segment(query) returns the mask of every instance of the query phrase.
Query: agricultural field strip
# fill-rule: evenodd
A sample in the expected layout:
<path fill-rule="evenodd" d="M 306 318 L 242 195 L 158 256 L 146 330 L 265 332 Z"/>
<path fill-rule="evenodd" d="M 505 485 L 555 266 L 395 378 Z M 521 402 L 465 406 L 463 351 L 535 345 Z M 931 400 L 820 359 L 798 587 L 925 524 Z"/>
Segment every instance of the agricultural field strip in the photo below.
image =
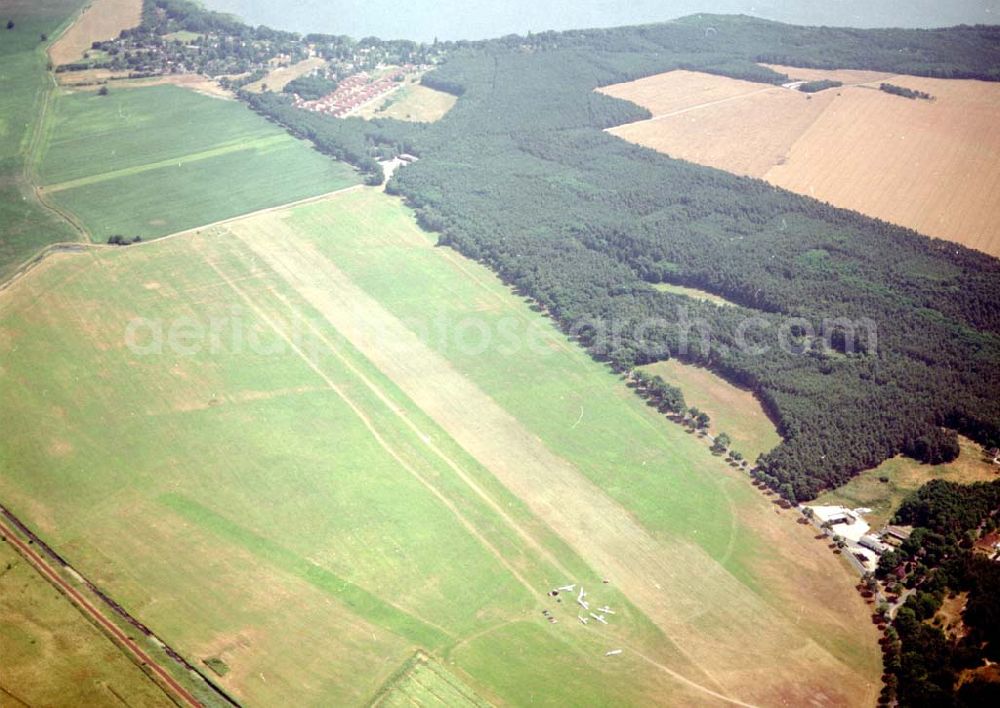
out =
<path fill-rule="evenodd" d="M 230 153 L 260 149 L 274 146 L 294 143 L 295 139 L 290 136 L 280 134 L 249 140 L 236 141 L 203 151 L 166 159 L 156 162 L 92 175 L 42 187 L 43 191 L 49 194 L 102 182 L 113 180 L 159 169 L 168 168 L 205 160 Z"/>
<path fill-rule="evenodd" d="M 513 493 L 521 498 L 592 566 L 610 572 L 623 592 L 677 643 L 700 656 L 700 666 L 745 667 L 747 657 L 738 649 L 756 641 L 756 649 L 787 661 L 789 648 L 783 641 L 767 647 L 763 623 L 770 610 L 698 547 L 673 539 L 668 548 L 639 526 L 623 508 L 524 430 L 518 422 L 426 346 L 388 312 L 346 278 L 322 254 L 296 236 L 295 231 L 272 215 L 267 220 L 239 221 L 229 228 L 266 261 L 340 332 L 476 458 L 487 465 Z M 716 584 L 729 600 L 709 609 L 700 586 Z M 721 615 L 714 625 L 717 637 L 682 620 L 711 614 Z M 377 321 L 383 335 L 376 347 L 358 323 Z M 802 636 L 805 651 L 828 661 L 833 658 L 813 642 Z M 799 634 L 790 623 L 785 638 Z M 668 587 L 656 588 L 650 575 Z"/>
<path fill-rule="evenodd" d="M 407 417 L 398 410 L 382 390 L 341 355 L 327 337 L 306 320 L 306 325 L 314 336 L 318 336 L 334 355 L 356 376 L 439 457 L 527 543 L 544 557 L 566 577 L 575 577 L 571 573 L 498 505 L 482 488 Z M 312 369 L 350 406 L 385 449 L 457 516 L 464 527 L 470 530 L 532 594 L 539 595 L 539 589 L 526 581 L 503 559 L 501 554 L 469 524 L 458 509 L 400 457 L 374 429 L 372 422 L 343 391 L 325 375 L 315 362 L 279 329 L 275 321 L 266 315 L 239 286 L 213 263 L 209 263 L 250 308 L 281 336 Z M 627 643 L 619 642 L 647 663 L 691 688 L 731 704 L 745 706 L 751 705 L 723 694 L 699 683 L 644 654 Z M 295 313 L 297 308 L 278 292 L 273 290 L 268 294 L 279 300 Z M 682 654 L 684 649 L 677 647 Z"/>

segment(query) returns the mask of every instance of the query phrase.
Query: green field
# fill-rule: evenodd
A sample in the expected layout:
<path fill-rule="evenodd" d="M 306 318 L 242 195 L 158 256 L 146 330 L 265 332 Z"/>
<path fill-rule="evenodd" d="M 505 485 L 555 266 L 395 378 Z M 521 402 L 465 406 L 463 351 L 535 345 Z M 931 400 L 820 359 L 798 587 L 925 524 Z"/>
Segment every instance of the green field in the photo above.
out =
<path fill-rule="evenodd" d="M 765 702 L 776 692 L 825 692 L 846 702 L 864 702 L 876 694 L 879 662 L 873 631 L 846 569 L 694 439 L 650 410 L 616 377 L 590 359 L 484 269 L 434 245 L 399 202 L 367 189 L 161 243 L 53 259 L 0 298 L 0 406 L 9 431 L 0 442 L 0 496 L 71 560 L 192 660 L 221 659 L 231 670 L 218 681 L 249 703 L 268 704 L 294 694 L 302 704 L 359 704 L 374 697 L 418 649 L 445 663 L 450 675 L 488 702 L 612 705 L 703 702 L 731 692 Z M 578 582 L 619 611 L 608 627 L 579 624 L 573 602 L 557 603 L 543 593 L 566 582 Z M 154 327 L 176 328 L 177 346 L 137 353 L 125 345 L 130 321 L 145 317 L 133 345 L 154 344 Z M 415 332 L 373 346 L 357 323 Z M 489 342 L 471 342 L 479 326 L 498 334 Z M 308 281 L 310 267 L 331 274 L 330 282 Z M 295 272 L 275 265 L 282 258 L 302 258 Z M 326 297 L 344 297 L 334 309 L 323 309 Z M 627 651 L 611 660 L 603 653 L 617 647 Z M 547 474 L 528 473 L 544 461 Z"/>
<path fill-rule="evenodd" d="M 113 90 L 107 97 L 90 92 L 63 92 L 56 98 L 38 173 L 48 200 L 78 217 L 96 241 L 104 241 L 113 234 L 154 238 L 261 209 L 285 204 L 359 183 L 355 173 L 348 166 L 327 159 L 238 103 L 211 98 L 171 85 Z"/>
<path fill-rule="evenodd" d="M 109 706 L 117 705 L 168 706 L 174 705 L 155 683 L 134 664 L 107 638 L 84 618 L 82 614 L 7 543 L 0 542 L 0 688 L 0 704 L 14 706 L 70 705 Z"/>
<path fill-rule="evenodd" d="M 0 281 L 4 280 L 14 268 L 49 243 L 75 240 L 79 236 L 68 224 L 44 208 L 36 199 L 29 180 L 35 151 L 35 137 L 39 123 L 47 113 L 49 98 L 55 85 L 46 69 L 45 47 L 40 41 L 41 33 L 53 37 L 69 16 L 83 4 L 81 0 L 44 0 L 36 2 L 21 1 L 4 4 L 3 23 L 9 18 L 15 22 L 14 30 L 0 29 L 0 169 Z"/>

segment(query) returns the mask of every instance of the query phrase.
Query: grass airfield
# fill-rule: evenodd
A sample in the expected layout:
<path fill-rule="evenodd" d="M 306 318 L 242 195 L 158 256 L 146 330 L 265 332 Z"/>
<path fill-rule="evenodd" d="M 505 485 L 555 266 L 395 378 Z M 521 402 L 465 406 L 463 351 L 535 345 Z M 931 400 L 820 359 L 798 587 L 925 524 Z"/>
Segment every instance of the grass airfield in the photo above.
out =
<path fill-rule="evenodd" d="M 401 203 L 366 189 L 158 243 L 50 259 L 0 298 L 0 400 L 11 431 L 0 445 L 0 497 L 51 543 L 193 661 L 220 659 L 230 670 L 218 681 L 250 704 L 269 704 L 295 694 L 303 704 L 400 702 L 422 679 L 405 669 L 419 650 L 432 659 L 428 672 L 476 703 L 709 704 L 731 697 L 765 705 L 817 695 L 828 705 L 874 701 L 880 669 L 875 633 L 849 573 L 812 538 L 690 437 L 658 416 L 481 267 L 433 244 Z M 609 625 L 581 624 L 571 597 L 559 603 L 545 592 L 566 582 L 582 583 L 596 602 L 616 608 Z M 154 347 L 157 333 L 183 321 L 178 347 Z M 407 351 L 375 346 L 382 326 Z M 132 333 L 140 355 L 124 345 L 130 321 L 147 322 Z"/>

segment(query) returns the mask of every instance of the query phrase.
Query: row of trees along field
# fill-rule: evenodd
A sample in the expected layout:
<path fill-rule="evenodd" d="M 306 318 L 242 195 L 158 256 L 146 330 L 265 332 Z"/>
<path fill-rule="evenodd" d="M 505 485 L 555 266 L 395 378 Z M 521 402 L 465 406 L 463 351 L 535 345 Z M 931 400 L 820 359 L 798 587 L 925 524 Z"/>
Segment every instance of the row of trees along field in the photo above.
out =
<path fill-rule="evenodd" d="M 1000 481 L 965 486 L 936 479 L 923 487 L 901 507 L 894 521 L 916 527 L 900 549 L 882 555 L 877 576 L 900 593 L 905 587 L 913 592 L 899 611 L 883 642 L 888 678 L 883 695 L 885 702 L 896 699 L 901 706 L 936 708 L 1000 705 L 1000 683 L 978 680 L 975 675 L 961 676 L 984 666 L 984 660 L 1000 662 L 1000 563 L 991 559 L 989 547 L 974 550 L 977 541 L 997 531 L 1000 509 Z M 967 593 L 967 600 L 961 615 L 961 632 L 945 626 L 934 618 L 946 598 L 955 599 L 958 593 Z"/>
<path fill-rule="evenodd" d="M 661 25 L 511 37 L 452 49 L 449 60 L 423 83 L 462 97 L 445 119 L 430 125 L 333 119 L 295 110 L 286 96 L 249 97 L 253 108 L 316 142 L 320 149 L 361 166 L 373 182 L 382 178 L 369 161 L 404 149 L 422 159 L 397 173 L 387 189 L 407 198 L 425 227 L 440 233 L 440 241 L 485 264 L 542 306 L 597 357 L 622 372 L 671 356 L 708 366 L 728 380 L 753 389 L 777 423 L 785 442 L 759 460 L 758 476 L 791 501 L 805 500 L 903 451 L 937 460 L 950 456 L 956 430 L 991 447 L 1000 443 L 1000 260 L 772 187 L 766 183 L 671 159 L 601 132 L 606 128 L 650 116 L 636 105 L 593 92 L 598 87 L 678 68 L 695 69 L 758 82 L 781 83 L 789 78 L 755 63 L 764 60 L 827 68 L 845 67 L 927 75 L 1000 79 L 1000 28 L 962 27 L 949 30 L 847 30 L 793 27 L 742 17 L 697 16 Z M 654 289 L 660 281 L 695 287 L 726 297 L 737 307 L 718 307 Z"/>

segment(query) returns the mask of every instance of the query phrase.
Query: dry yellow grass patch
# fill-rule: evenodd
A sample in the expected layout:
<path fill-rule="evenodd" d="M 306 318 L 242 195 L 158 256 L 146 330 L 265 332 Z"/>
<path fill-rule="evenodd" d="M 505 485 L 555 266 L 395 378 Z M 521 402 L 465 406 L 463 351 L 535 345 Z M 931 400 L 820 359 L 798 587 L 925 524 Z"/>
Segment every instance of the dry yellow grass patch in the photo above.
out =
<path fill-rule="evenodd" d="M 993 227 L 1000 215 L 1000 202 L 995 197 L 1000 186 L 1000 132 L 994 129 L 1000 107 L 1000 85 L 980 81 L 931 79 L 866 72 L 813 70 L 773 66 L 799 80 L 827 78 L 843 81 L 846 86 L 809 95 L 779 87 L 763 87 L 742 81 L 679 71 L 602 89 L 607 94 L 635 101 L 655 113 L 652 119 L 610 129 L 612 134 L 675 157 L 754 177 L 818 199 L 1000 256 L 1000 233 Z M 934 101 L 904 99 L 877 90 L 881 80 L 932 94 Z"/>
<path fill-rule="evenodd" d="M 401 87 L 383 101 L 376 101 L 362 108 L 357 115 L 364 118 L 391 118 L 399 120 L 415 122 L 437 122 L 457 103 L 457 97 L 450 94 L 432 89 L 414 82 Z"/>
<path fill-rule="evenodd" d="M 732 450 L 741 452 L 751 463 L 761 454 L 768 452 L 780 444 L 781 439 L 775 427 L 751 391 L 734 386 L 705 368 L 684 364 L 674 359 L 643 367 L 649 374 L 660 375 L 665 381 L 682 389 L 687 403 L 707 413 L 711 418 L 710 433 L 714 435 L 725 432 L 732 438 Z"/>
<path fill-rule="evenodd" d="M 69 88 L 83 88 L 92 87 L 96 90 L 100 85 L 115 80 L 127 79 L 129 72 L 125 71 L 114 71 L 107 69 L 91 69 L 91 70 L 68 72 L 62 72 L 55 75 L 59 85 Z"/>
<path fill-rule="evenodd" d="M 73 62 L 82 58 L 85 51 L 91 48 L 93 42 L 114 39 L 124 29 L 136 27 L 141 21 L 142 0 L 93 0 L 68 30 L 59 37 L 49 50 L 50 59 L 56 66 Z"/>
<path fill-rule="evenodd" d="M 255 93 L 262 92 L 265 84 L 270 91 L 280 92 L 290 82 L 326 65 L 327 61 L 318 57 L 311 57 L 290 66 L 280 67 L 273 70 L 262 80 L 249 84 L 245 87 L 247 91 Z"/>

